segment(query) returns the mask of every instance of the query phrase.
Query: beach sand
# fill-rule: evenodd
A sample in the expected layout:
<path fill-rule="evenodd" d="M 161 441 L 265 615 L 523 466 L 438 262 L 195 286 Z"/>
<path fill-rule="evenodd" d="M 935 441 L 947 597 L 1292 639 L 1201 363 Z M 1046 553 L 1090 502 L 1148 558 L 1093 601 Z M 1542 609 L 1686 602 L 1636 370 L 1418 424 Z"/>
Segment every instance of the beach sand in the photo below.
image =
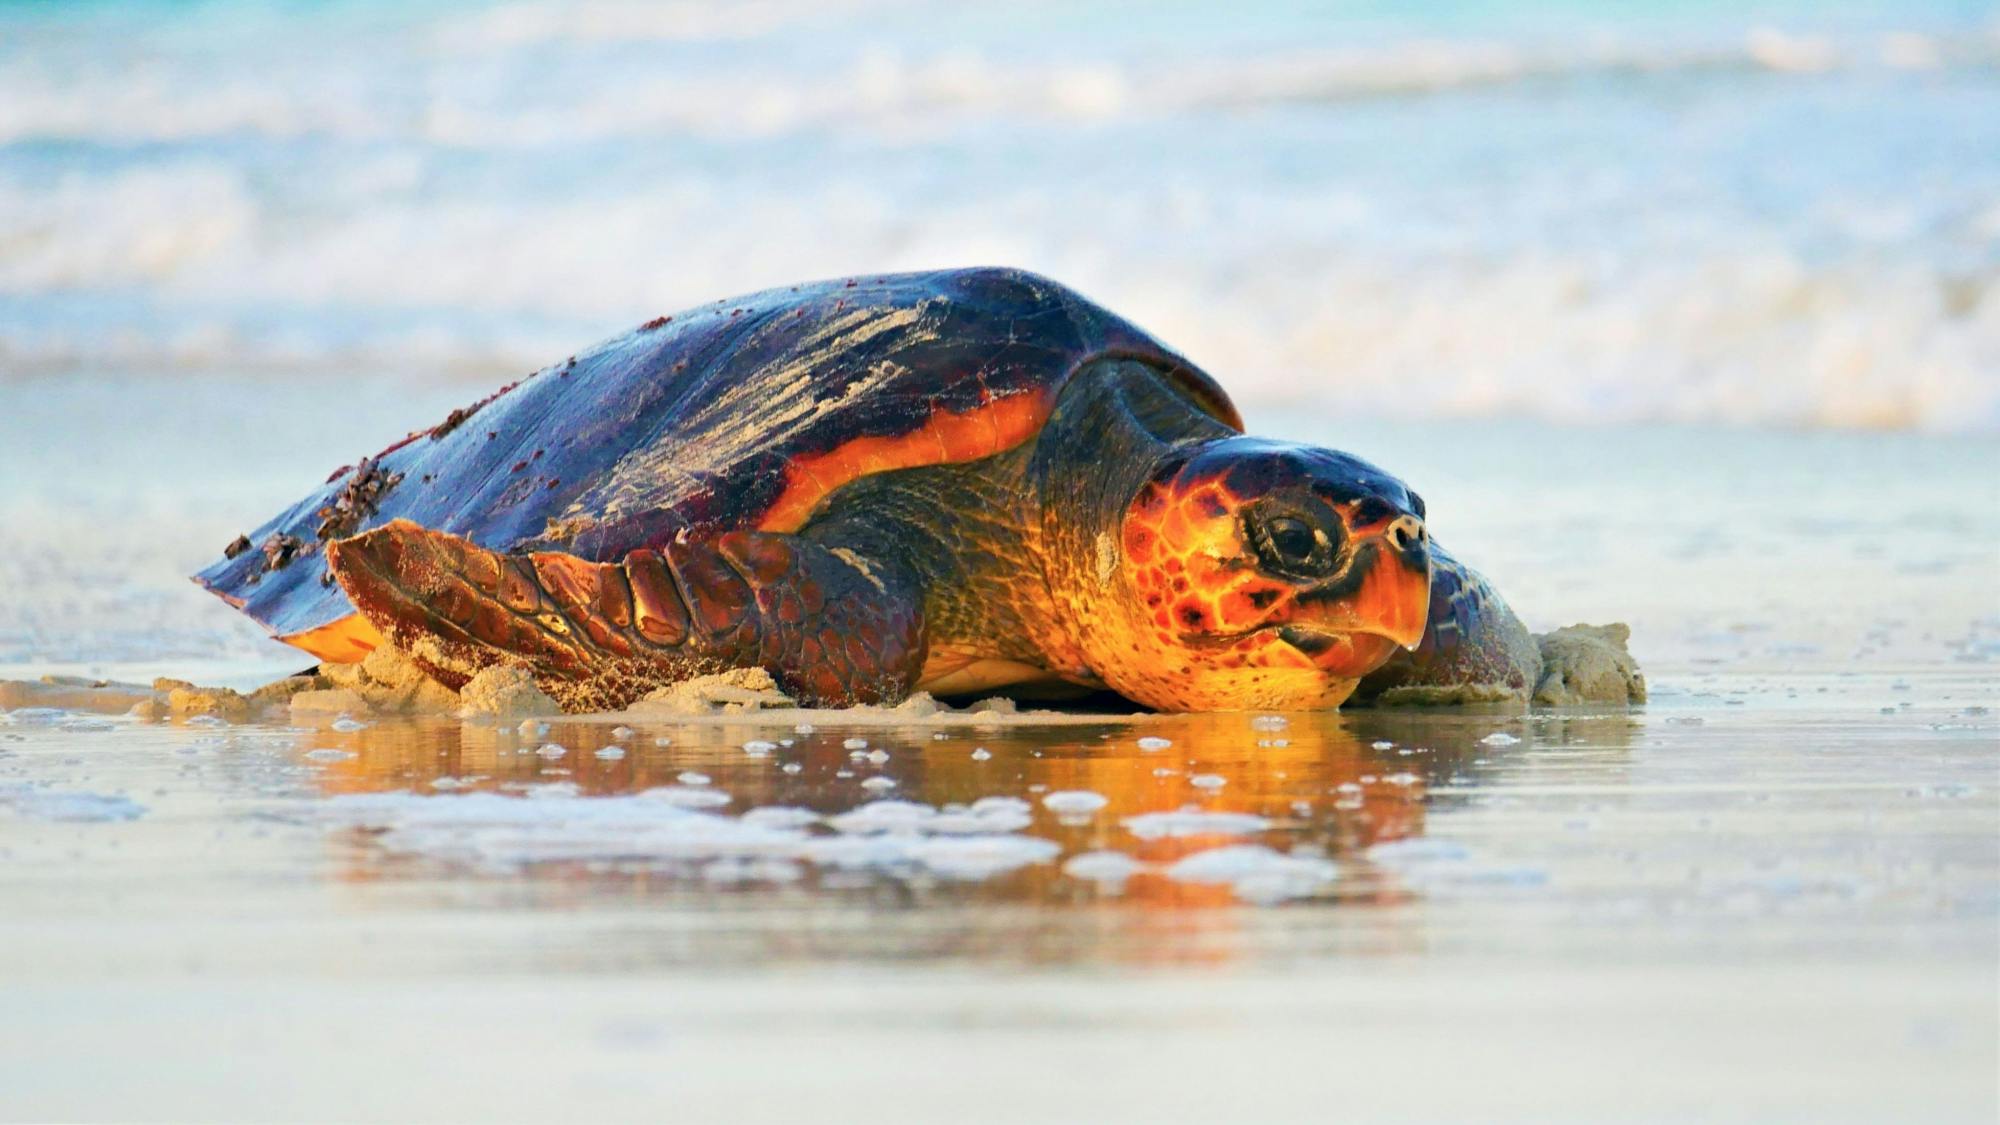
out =
<path fill-rule="evenodd" d="M 1996 798 L 1991 678 L 1940 670 L 1929 676 L 1708 675 L 1640 711 L 1392 710 L 1315 715 L 1067 716 L 1058 723 L 751 713 L 695 719 L 492 721 L 295 714 L 289 724 L 105 719 L 81 710 L 11 710 L 0 723 L 0 901 L 6 902 L 0 1066 L 8 1118 L 639 1118 L 793 1120 L 806 1116 L 879 1120 L 1315 1117 L 1331 1104 L 1364 1119 L 1982 1120 L 1993 1106 Z"/>

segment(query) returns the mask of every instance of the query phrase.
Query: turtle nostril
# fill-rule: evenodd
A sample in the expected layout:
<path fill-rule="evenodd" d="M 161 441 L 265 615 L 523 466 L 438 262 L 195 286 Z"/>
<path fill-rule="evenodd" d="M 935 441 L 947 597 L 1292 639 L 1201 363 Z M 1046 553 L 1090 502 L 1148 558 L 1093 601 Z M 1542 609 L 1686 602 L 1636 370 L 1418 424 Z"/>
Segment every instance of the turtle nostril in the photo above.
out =
<path fill-rule="evenodd" d="M 1415 516 L 1405 515 L 1395 520 L 1384 533 L 1384 537 L 1392 549 L 1407 557 L 1420 555 L 1428 542 L 1427 530 Z"/>

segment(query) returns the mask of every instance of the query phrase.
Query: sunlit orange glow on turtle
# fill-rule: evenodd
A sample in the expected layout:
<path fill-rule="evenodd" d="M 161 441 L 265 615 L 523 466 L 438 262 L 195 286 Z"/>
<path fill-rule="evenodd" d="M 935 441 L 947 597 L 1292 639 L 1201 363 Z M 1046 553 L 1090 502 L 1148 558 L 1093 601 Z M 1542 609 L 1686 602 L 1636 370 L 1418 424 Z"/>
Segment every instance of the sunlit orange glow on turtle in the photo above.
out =
<path fill-rule="evenodd" d="M 522 666 L 567 710 L 615 709 L 662 685 L 700 674 L 760 666 L 801 703 L 894 702 L 919 689 L 951 695 L 1112 690 L 1155 710 L 1321 709 L 1398 683 L 1533 682 L 1540 658 L 1516 619 L 1482 581 L 1431 543 L 1423 503 L 1397 477 L 1332 449 L 1246 437 L 1237 411 L 1215 380 L 1129 323 L 1050 280 L 1010 269 L 972 269 L 824 282 L 781 288 L 664 317 L 553 366 L 361 460 L 236 542 L 197 581 L 321 660 L 353 662 L 386 640 L 449 688 L 492 666 Z"/>

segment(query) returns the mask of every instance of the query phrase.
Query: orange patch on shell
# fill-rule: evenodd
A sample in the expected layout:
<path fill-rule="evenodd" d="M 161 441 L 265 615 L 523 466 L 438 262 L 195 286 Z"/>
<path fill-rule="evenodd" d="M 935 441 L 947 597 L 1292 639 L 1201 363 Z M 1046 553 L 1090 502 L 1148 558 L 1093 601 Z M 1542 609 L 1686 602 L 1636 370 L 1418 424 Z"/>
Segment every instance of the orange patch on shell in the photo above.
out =
<path fill-rule="evenodd" d="M 789 532 L 801 528 L 821 501 L 844 485 L 866 476 L 903 469 L 977 460 L 1014 448 L 1030 439 L 1042 427 L 1054 405 L 1052 395 L 1040 391 L 993 399 L 960 414 L 936 407 L 927 421 L 904 435 L 856 437 L 824 453 L 797 457 L 786 468 L 785 487 L 757 525 L 762 531 Z"/>
<path fill-rule="evenodd" d="M 278 637 L 281 641 L 303 650 L 325 661 L 335 663 L 355 663 L 364 659 L 377 647 L 384 643 L 384 639 L 375 626 L 359 613 L 351 613 L 333 622 L 301 633 Z"/>

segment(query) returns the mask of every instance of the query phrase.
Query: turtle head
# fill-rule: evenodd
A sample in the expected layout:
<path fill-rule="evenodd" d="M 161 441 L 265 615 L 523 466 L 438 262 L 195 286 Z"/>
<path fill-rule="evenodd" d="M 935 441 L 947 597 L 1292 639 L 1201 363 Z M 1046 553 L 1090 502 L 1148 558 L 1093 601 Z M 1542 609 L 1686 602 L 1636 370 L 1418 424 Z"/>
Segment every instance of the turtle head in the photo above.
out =
<path fill-rule="evenodd" d="M 1100 569 L 1117 571 L 1111 614 L 1124 626 L 1107 631 L 1093 656 L 1109 686 L 1148 705 L 1181 709 L 1306 709 L 1338 706 L 1359 678 L 1383 664 L 1399 648 L 1414 648 L 1425 634 L 1430 596 L 1430 555 L 1422 501 L 1395 477 L 1357 458 L 1322 448 L 1243 437 L 1230 437 L 1175 451 L 1134 494 L 1120 521 L 1115 559 L 1100 558 Z"/>

